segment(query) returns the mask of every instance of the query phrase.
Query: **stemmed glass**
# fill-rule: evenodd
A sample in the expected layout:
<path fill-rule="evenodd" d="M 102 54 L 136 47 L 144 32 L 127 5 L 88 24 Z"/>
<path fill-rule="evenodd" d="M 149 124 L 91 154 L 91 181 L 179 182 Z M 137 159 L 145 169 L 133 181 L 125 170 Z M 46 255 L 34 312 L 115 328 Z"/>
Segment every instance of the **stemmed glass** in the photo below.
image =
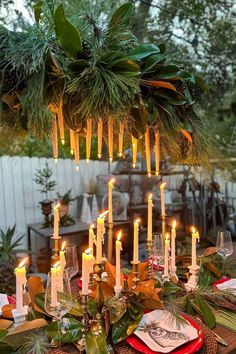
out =
<path fill-rule="evenodd" d="M 222 275 L 223 278 L 226 277 L 225 273 L 225 269 L 226 261 L 227 257 L 231 255 L 233 252 L 233 246 L 231 234 L 230 232 L 225 230 L 226 231 L 219 231 L 217 234 L 217 238 L 216 243 L 217 253 L 221 256 L 223 260 Z"/>
<path fill-rule="evenodd" d="M 154 274 L 155 278 L 156 278 L 161 281 L 162 279 L 162 275 L 160 267 L 161 266 L 163 265 L 164 255 L 164 249 L 163 238 L 161 234 L 157 233 L 153 233 L 153 256 Z"/>
<path fill-rule="evenodd" d="M 78 259 L 77 252 L 77 248 L 75 244 L 71 244 L 66 247 L 65 252 L 66 264 L 65 269 L 68 271 L 70 279 L 76 275 L 78 273 L 79 269 Z"/>
<path fill-rule="evenodd" d="M 52 273 L 50 272 L 48 273 L 47 284 L 46 288 L 44 305 L 46 312 L 53 317 L 53 321 L 58 321 L 58 337 L 59 339 L 60 328 L 60 324 L 62 317 L 70 311 L 72 307 L 72 298 L 69 277 L 67 270 L 63 270 L 63 273 L 58 275 L 52 280 Z M 60 343 L 52 340 L 51 347 L 56 347 L 60 346 Z"/>

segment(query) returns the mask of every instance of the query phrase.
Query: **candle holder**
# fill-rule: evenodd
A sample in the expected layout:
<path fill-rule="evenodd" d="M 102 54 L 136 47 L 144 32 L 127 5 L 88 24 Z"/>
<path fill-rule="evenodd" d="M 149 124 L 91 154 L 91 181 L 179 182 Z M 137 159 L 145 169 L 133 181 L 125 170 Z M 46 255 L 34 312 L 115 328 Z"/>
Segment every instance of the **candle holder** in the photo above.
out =
<path fill-rule="evenodd" d="M 12 310 L 12 314 L 14 319 L 14 323 L 13 327 L 15 327 L 15 328 L 21 325 L 26 322 L 26 317 L 28 313 L 29 307 L 26 305 L 24 305 L 21 311 L 14 309 Z"/>
<path fill-rule="evenodd" d="M 96 263 L 94 266 L 94 271 L 96 275 L 96 278 L 97 286 L 95 299 L 97 304 L 98 312 L 101 313 L 104 302 L 104 299 L 102 287 L 102 274 L 104 270 L 104 268 L 103 263 Z"/>
<path fill-rule="evenodd" d="M 114 223 L 112 222 L 110 223 L 108 223 L 108 260 L 111 264 L 113 257 L 113 233 Z"/>
<path fill-rule="evenodd" d="M 165 239 L 166 225 L 166 215 L 162 214 L 161 216 L 162 224 L 162 233 L 163 241 Z"/>
<path fill-rule="evenodd" d="M 177 269 L 177 267 L 175 266 L 173 267 L 171 267 L 170 275 L 173 279 L 174 277 L 176 281 L 178 281 L 178 277 L 176 273 Z"/>
<path fill-rule="evenodd" d="M 136 289 L 137 285 L 138 285 L 140 280 L 139 277 L 139 275 L 138 264 L 141 262 L 135 263 L 133 261 L 131 262 L 132 266 L 132 272 L 134 276 L 132 280 L 133 282 L 132 288 L 133 290 Z"/>
<path fill-rule="evenodd" d="M 81 352 L 85 350 L 86 350 L 86 333 L 88 332 L 89 328 L 89 322 L 88 309 L 88 305 L 89 295 L 87 294 L 82 294 L 81 290 L 80 292 L 81 301 L 82 303 L 83 317 L 81 321 L 82 325 L 83 325 L 82 334 L 82 338 L 77 342 L 76 346 Z"/>
<path fill-rule="evenodd" d="M 91 288 L 94 284 L 94 274 L 92 271 L 89 276 L 89 287 Z"/>
<path fill-rule="evenodd" d="M 190 292 L 190 291 L 195 290 L 198 284 L 198 280 L 199 276 L 198 276 L 200 268 L 198 265 L 194 266 L 190 265 L 192 266 L 187 267 L 189 268 L 191 274 L 189 279 L 187 283 L 185 285 L 186 290 Z"/>
<path fill-rule="evenodd" d="M 53 235 L 52 240 L 54 240 L 54 247 L 53 251 L 54 253 L 51 258 L 52 261 L 54 262 L 59 261 L 59 241 L 61 238 L 62 237 L 54 238 L 54 237 Z"/>
<path fill-rule="evenodd" d="M 148 279 L 151 279 L 153 276 L 153 240 L 148 240 L 147 243 L 148 260 Z"/>

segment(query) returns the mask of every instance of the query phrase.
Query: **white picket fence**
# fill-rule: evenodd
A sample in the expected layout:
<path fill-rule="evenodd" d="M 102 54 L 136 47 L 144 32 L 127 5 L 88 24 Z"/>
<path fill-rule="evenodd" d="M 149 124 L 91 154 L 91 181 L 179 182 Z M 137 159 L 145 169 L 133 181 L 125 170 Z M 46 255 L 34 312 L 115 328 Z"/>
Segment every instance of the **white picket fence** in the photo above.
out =
<path fill-rule="evenodd" d="M 26 230 L 26 225 L 30 223 L 41 222 L 43 219 L 39 202 L 43 199 L 40 191 L 39 193 L 40 186 L 34 182 L 35 174 L 36 170 L 45 167 L 46 160 L 53 172 L 52 180 L 56 180 L 57 184 L 55 191 L 51 192 L 50 198 L 56 199 L 56 192 L 58 191 L 62 194 L 72 189 L 71 195 L 75 197 L 87 192 L 90 184 L 96 182 L 96 176 L 100 174 L 104 174 L 108 173 L 108 162 L 92 161 L 88 163 L 83 159 L 80 163 L 80 167 L 78 172 L 76 172 L 74 160 L 66 159 L 61 159 L 55 164 L 54 159 L 50 159 L 33 157 L 14 157 L 4 156 L 0 158 L 0 228 L 4 229 L 9 226 L 16 224 L 16 232 L 25 234 L 25 241 L 22 248 L 27 247 Z M 75 217 L 78 213 L 76 200 L 70 204 L 70 214 Z"/>

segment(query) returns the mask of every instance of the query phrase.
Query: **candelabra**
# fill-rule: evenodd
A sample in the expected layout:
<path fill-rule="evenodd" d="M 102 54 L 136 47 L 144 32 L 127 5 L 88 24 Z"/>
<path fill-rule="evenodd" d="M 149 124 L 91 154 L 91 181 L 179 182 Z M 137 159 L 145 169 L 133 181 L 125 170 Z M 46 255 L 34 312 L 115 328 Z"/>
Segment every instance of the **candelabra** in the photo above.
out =
<path fill-rule="evenodd" d="M 166 225 L 166 215 L 164 214 L 161 215 L 162 225 L 162 233 L 163 241 L 165 239 L 165 235 Z"/>
<path fill-rule="evenodd" d="M 76 344 L 76 346 L 82 353 L 85 349 L 86 351 L 86 333 L 88 332 L 89 328 L 89 322 L 88 309 L 88 305 L 89 295 L 87 294 L 82 294 L 82 292 L 80 292 L 81 301 L 82 303 L 83 317 L 81 321 L 81 322 L 83 326 L 82 333 L 82 337 Z"/>
<path fill-rule="evenodd" d="M 198 265 L 192 266 L 192 265 L 188 267 L 190 271 L 191 274 L 189 279 L 187 283 L 185 285 L 185 289 L 186 287 L 187 291 L 191 291 L 195 289 L 197 289 L 196 288 L 198 284 L 198 280 L 199 276 L 198 276 L 200 268 Z"/>
<path fill-rule="evenodd" d="M 148 279 L 151 279 L 153 276 L 153 240 L 148 240 L 147 243 L 148 260 Z"/>
<path fill-rule="evenodd" d="M 53 242 L 54 240 L 54 245 L 53 254 L 51 258 L 51 263 L 54 264 L 58 261 L 59 261 L 60 257 L 59 256 L 59 239 L 60 241 L 61 237 L 56 238 L 52 237 Z"/>
<path fill-rule="evenodd" d="M 94 266 L 94 271 L 96 275 L 96 285 L 97 283 L 96 292 L 96 296 L 95 298 L 97 305 L 98 312 L 101 313 L 104 301 L 104 299 L 102 287 L 102 274 L 104 270 L 104 268 L 103 263 L 96 263 Z"/>
<path fill-rule="evenodd" d="M 113 230 L 114 224 L 113 222 L 109 222 L 108 225 L 108 260 L 111 264 L 112 261 L 113 255 Z"/>
<path fill-rule="evenodd" d="M 140 280 L 139 277 L 139 272 L 138 267 L 139 261 L 138 263 L 134 263 L 133 261 L 131 262 L 132 266 L 132 271 L 133 277 L 132 281 L 133 281 L 132 289 L 134 290 L 137 286 Z"/>

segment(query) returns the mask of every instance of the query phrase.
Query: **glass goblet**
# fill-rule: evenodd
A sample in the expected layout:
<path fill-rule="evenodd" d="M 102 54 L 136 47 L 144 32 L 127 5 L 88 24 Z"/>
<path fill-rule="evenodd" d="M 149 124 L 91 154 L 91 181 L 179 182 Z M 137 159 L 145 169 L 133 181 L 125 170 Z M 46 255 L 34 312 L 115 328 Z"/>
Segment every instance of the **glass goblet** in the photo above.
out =
<path fill-rule="evenodd" d="M 160 281 L 162 281 L 162 274 L 161 269 L 163 265 L 164 257 L 164 249 L 163 238 L 161 234 L 157 233 L 153 233 L 153 257 L 154 273 L 154 277 Z"/>
<path fill-rule="evenodd" d="M 69 273 L 69 277 L 70 279 L 76 275 L 78 273 L 79 269 L 78 259 L 77 252 L 77 248 L 75 244 L 71 244 L 66 247 L 65 252 L 66 265 L 65 268 L 68 272 Z"/>
<path fill-rule="evenodd" d="M 226 277 L 225 273 L 225 269 L 227 257 L 231 255 L 233 252 L 233 244 L 231 234 L 229 231 L 225 230 L 226 231 L 219 231 L 217 234 L 217 238 L 216 243 L 217 253 L 221 256 L 223 260 L 222 275 L 223 278 Z"/>

